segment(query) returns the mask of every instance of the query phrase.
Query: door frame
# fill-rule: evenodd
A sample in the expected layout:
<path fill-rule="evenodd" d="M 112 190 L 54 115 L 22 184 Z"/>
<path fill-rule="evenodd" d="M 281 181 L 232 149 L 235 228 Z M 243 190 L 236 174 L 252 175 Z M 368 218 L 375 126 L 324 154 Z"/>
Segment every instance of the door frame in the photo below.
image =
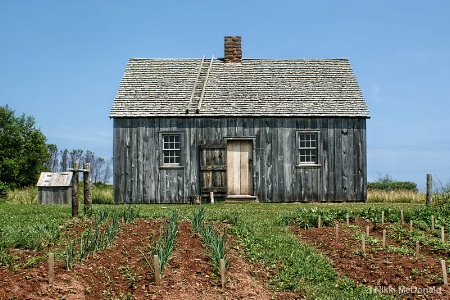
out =
<path fill-rule="evenodd" d="M 224 137 L 224 140 L 226 144 L 226 147 L 228 147 L 228 142 L 231 141 L 246 141 L 251 142 L 252 149 L 251 150 L 253 163 L 252 164 L 252 169 L 250 174 L 251 178 L 251 187 L 252 187 L 247 196 L 249 196 L 253 197 L 256 193 L 255 182 L 255 144 L 256 136 L 247 136 L 243 137 Z M 227 180 L 227 196 L 235 196 L 233 195 L 229 195 L 228 192 L 228 167 L 226 172 Z M 226 162 L 228 162 L 228 151 L 226 150 L 225 152 L 227 156 L 226 158 Z M 246 196 L 244 195 L 237 195 L 240 196 Z"/>

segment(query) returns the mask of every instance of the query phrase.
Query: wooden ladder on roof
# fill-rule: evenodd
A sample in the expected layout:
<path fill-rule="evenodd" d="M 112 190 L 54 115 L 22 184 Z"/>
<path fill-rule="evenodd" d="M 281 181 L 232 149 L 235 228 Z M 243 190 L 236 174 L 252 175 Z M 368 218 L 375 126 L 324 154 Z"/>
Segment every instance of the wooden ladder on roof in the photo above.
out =
<path fill-rule="evenodd" d="M 197 73 L 196 79 L 194 83 L 190 98 L 186 110 L 187 114 L 191 112 L 191 109 L 195 109 L 195 113 L 199 113 L 201 108 L 203 99 L 205 94 L 207 84 L 210 72 L 211 72 L 212 64 L 214 59 L 214 55 L 213 55 L 208 66 L 205 65 L 205 56 L 203 56 L 200 66 Z"/>

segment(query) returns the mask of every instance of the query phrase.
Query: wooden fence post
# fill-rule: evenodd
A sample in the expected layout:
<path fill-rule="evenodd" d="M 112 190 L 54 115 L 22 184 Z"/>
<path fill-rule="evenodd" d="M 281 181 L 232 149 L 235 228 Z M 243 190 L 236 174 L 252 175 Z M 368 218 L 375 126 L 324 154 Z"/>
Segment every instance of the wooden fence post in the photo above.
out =
<path fill-rule="evenodd" d="M 226 274 L 225 265 L 225 261 L 222 257 L 222 259 L 220 259 L 221 278 L 221 281 L 222 289 L 225 289 L 226 283 Z"/>
<path fill-rule="evenodd" d="M 83 167 L 83 171 L 84 191 L 84 210 L 85 214 L 86 212 L 91 210 L 92 200 L 91 180 L 90 177 L 90 163 L 84 163 Z"/>
<path fill-rule="evenodd" d="M 72 184 L 72 217 L 78 217 L 78 203 L 79 196 L 78 198 L 79 184 L 79 174 L 76 170 L 80 169 L 79 168 L 79 163 L 74 161 L 73 165 L 73 169 Z"/>
<path fill-rule="evenodd" d="M 48 279 L 49 285 L 53 285 L 54 281 L 54 253 L 49 253 L 48 262 Z"/>
<path fill-rule="evenodd" d="M 382 234 L 382 247 L 385 248 L 386 246 L 386 229 L 383 229 Z"/>
<path fill-rule="evenodd" d="M 365 235 L 363 234 L 361 239 L 362 247 L 362 251 L 365 255 L 366 252 L 365 241 Z"/>
<path fill-rule="evenodd" d="M 432 176 L 431 174 L 427 174 L 426 185 L 426 205 L 430 205 L 432 201 Z"/>
<path fill-rule="evenodd" d="M 160 286 L 161 275 L 160 270 L 160 266 L 159 259 L 158 255 L 154 255 L 154 261 L 155 277 L 156 285 Z"/>
<path fill-rule="evenodd" d="M 446 287 L 448 284 L 447 273 L 447 269 L 445 260 L 441 260 L 441 264 L 443 276 L 443 283 Z"/>

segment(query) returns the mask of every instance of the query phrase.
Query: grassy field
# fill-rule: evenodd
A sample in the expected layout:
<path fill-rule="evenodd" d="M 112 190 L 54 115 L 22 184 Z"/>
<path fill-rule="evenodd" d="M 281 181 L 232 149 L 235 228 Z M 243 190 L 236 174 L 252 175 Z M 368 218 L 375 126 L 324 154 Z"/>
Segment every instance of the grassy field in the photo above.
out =
<path fill-rule="evenodd" d="M 329 260 L 312 247 L 302 243 L 289 232 L 288 226 L 293 225 L 304 227 L 317 227 L 317 216 L 321 216 L 324 225 L 328 225 L 335 220 L 344 221 L 347 215 L 351 218 L 359 216 L 374 222 L 380 222 L 381 211 L 385 211 L 386 222 L 398 222 L 400 214 L 400 210 L 404 210 L 405 222 L 413 219 L 417 226 L 430 226 L 430 216 L 435 215 L 436 226 L 444 226 L 447 232 L 450 230 L 450 203 L 448 195 L 436 195 L 436 202 L 440 205 L 426 206 L 421 195 L 391 194 L 370 195 L 368 203 L 323 204 L 303 204 L 297 203 L 285 204 L 245 203 L 234 204 L 228 203 L 217 203 L 213 205 L 206 205 L 206 218 L 230 224 L 230 229 L 244 249 L 243 254 L 250 260 L 261 262 L 268 269 L 277 269 L 276 274 L 270 283 L 271 288 L 305 293 L 309 299 L 389 299 L 389 296 L 379 294 L 365 287 L 356 285 L 350 280 L 337 274 L 333 269 Z M 14 255 L 9 250 L 14 248 L 34 250 L 44 250 L 50 245 L 56 247 L 57 256 L 61 257 L 68 241 L 65 237 L 71 218 L 71 209 L 69 205 L 40 206 L 35 204 L 36 192 L 32 189 L 10 193 L 7 198 L 0 202 L 0 265 L 9 265 L 17 268 L 24 267 L 15 265 Z M 190 219 L 199 206 L 185 205 L 132 205 L 138 212 L 140 218 L 169 218 L 175 208 L 179 213 L 181 218 Z M 109 186 L 93 191 L 94 203 L 108 203 L 113 199 Z M 94 213 L 124 211 L 131 206 L 117 205 L 93 204 Z"/>

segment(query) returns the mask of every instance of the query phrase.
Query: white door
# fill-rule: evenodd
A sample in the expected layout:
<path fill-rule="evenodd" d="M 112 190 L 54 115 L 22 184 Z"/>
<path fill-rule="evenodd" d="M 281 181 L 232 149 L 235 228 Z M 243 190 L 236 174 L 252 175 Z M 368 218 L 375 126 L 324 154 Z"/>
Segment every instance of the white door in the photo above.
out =
<path fill-rule="evenodd" d="M 228 141 L 227 146 L 227 189 L 228 195 L 253 195 L 253 172 L 252 141 L 244 140 L 238 140 L 236 141 Z"/>

